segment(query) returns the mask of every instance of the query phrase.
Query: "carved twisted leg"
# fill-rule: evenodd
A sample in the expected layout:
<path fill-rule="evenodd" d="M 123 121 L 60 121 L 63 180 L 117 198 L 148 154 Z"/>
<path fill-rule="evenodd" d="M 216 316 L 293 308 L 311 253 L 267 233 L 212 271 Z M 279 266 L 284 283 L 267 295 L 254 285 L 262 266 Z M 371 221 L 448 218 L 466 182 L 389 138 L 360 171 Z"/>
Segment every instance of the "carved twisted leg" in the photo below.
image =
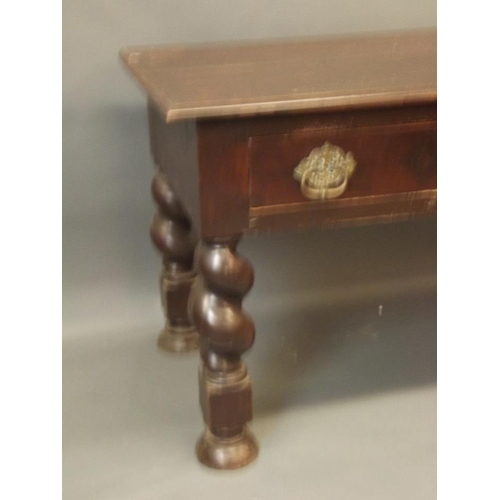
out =
<path fill-rule="evenodd" d="M 241 301 L 253 285 L 253 270 L 251 264 L 235 252 L 239 237 L 231 240 L 216 240 L 200 242 L 197 252 L 197 264 L 199 275 L 191 294 L 190 309 L 195 324 L 200 334 L 200 344 L 201 362 L 199 375 L 200 389 L 200 402 L 206 426 L 205 432 L 196 445 L 199 461 L 213 468 L 230 469 L 244 466 L 256 458 L 258 451 L 256 440 L 245 424 L 252 419 L 252 389 L 246 366 L 240 356 L 253 345 L 255 334 L 253 320 L 242 310 Z"/>
<path fill-rule="evenodd" d="M 152 194 L 158 206 L 158 210 L 153 220 L 150 232 L 152 240 L 163 256 L 163 265 L 160 280 L 160 289 L 163 307 L 166 318 L 165 326 L 158 338 L 158 346 L 165 350 L 175 352 L 187 352 L 197 348 L 199 341 L 198 333 L 189 318 L 187 308 L 188 299 L 196 274 L 193 268 L 194 250 L 195 244 L 192 237 L 190 222 L 179 201 L 171 189 L 164 174 L 158 171 L 152 183 Z"/>

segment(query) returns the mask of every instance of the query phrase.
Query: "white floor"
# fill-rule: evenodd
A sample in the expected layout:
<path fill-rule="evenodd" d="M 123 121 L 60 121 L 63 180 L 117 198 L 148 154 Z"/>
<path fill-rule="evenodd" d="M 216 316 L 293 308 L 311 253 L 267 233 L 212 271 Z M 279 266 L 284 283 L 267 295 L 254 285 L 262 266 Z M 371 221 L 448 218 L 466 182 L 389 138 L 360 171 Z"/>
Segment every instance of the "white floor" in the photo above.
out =
<path fill-rule="evenodd" d="M 254 464 L 237 471 L 213 471 L 197 464 L 193 446 L 203 427 L 197 401 L 197 355 L 171 356 L 157 350 L 154 343 L 161 318 L 155 286 L 136 287 L 128 296 L 127 282 L 107 290 L 107 280 L 91 294 L 70 286 L 65 291 L 66 313 L 78 309 L 85 321 L 66 321 L 63 349 L 63 482 L 64 499 L 141 499 L 230 499 L 247 500 L 263 499 L 410 500 L 435 498 L 436 482 L 436 307 L 434 266 L 433 226 L 418 226 L 371 230 L 350 230 L 308 235 L 308 253 L 323 263 L 331 252 L 352 268 L 331 278 L 309 263 L 287 278 L 286 285 L 278 280 L 307 249 L 300 239 L 287 249 L 287 234 L 244 242 L 243 250 L 256 264 L 257 282 L 245 305 L 256 321 L 257 341 L 246 357 L 254 384 L 254 419 L 252 427 L 260 443 L 260 456 Z M 83 260 L 66 274 L 70 283 L 87 274 Z M 360 247 L 349 262 L 349 252 L 358 236 L 368 243 L 366 255 Z M 331 249 L 314 251 L 316 239 Z M 150 267 L 137 275 L 149 275 Z M 352 269 L 355 260 L 361 267 Z M 340 287 L 325 284 L 340 283 Z"/>

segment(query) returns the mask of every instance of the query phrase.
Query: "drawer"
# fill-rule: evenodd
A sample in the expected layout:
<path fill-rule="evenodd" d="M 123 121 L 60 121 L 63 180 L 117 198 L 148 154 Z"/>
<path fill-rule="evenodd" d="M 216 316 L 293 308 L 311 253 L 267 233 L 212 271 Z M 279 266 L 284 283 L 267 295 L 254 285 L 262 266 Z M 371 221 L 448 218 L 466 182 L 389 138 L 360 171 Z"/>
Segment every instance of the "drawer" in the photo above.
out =
<path fill-rule="evenodd" d="M 436 120 L 351 127 L 347 126 L 338 126 L 314 129 L 301 129 L 282 134 L 258 135 L 249 139 L 250 207 L 276 207 L 293 204 L 299 209 L 302 204 L 307 205 L 314 204 L 321 208 L 338 204 L 340 199 L 345 199 L 388 195 L 436 189 Z M 294 170 L 315 148 L 319 148 L 326 143 L 351 153 L 356 163 L 355 169 L 349 177 L 344 190 L 336 199 L 311 199 L 303 193 L 300 180 L 294 177 Z"/>

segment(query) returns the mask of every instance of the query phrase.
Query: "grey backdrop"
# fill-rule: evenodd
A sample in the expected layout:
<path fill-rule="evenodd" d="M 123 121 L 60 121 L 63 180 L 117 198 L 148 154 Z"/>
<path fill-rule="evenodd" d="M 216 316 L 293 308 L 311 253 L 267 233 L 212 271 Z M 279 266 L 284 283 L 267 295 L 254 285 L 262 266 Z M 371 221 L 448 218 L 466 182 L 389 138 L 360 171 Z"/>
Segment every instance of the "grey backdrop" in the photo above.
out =
<path fill-rule="evenodd" d="M 201 426 L 196 397 L 196 356 L 173 359 L 155 352 L 154 340 L 163 320 L 157 290 L 160 259 L 149 244 L 148 227 L 154 210 L 148 193 L 153 170 L 149 154 L 144 95 L 119 63 L 118 51 L 123 45 L 249 39 L 434 26 L 436 22 L 436 0 L 289 0 L 121 1 L 65 0 L 63 7 L 63 286 L 64 480 L 65 498 L 190 498 L 196 493 L 177 486 L 185 470 L 199 475 L 201 492 L 211 474 L 196 466 L 191 445 Z M 272 479 L 265 471 L 272 457 L 275 468 L 286 453 L 298 459 L 279 472 L 293 490 L 274 489 L 272 498 L 303 498 L 313 485 L 320 488 L 317 498 L 327 498 L 335 480 L 337 498 L 356 498 L 345 473 L 297 474 L 315 462 L 316 452 L 300 457 L 311 441 L 286 438 L 288 452 L 269 430 L 266 418 L 294 414 L 290 408 L 308 408 L 314 403 L 332 404 L 325 429 L 338 401 L 413 387 L 435 386 L 435 222 L 425 221 L 372 227 L 274 234 L 244 239 L 240 247 L 256 267 L 256 284 L 245 303 L 257 322 L 257 341 L 247 360 L 254 375 L 256 416 L 254 428 L 261 431 L 263 454 L 253 469 L 224 484 L 229 496 L 232 488 L 243 498 L 266 498 Z M 339 466 L 338 457 L 352 452 L 352 438 L 339 445 L 323 446 L 329 437 L 318 437 L 323 450 L 318 467 L 337 459 L 338 471 L 351 470 L 355 462 L 366 479 L 355 487 L 361 499 L 363 488 L 374 498 L 431 498 L 434 493 L 435 398 L 432 390 L 423 399 L 392 399 L 384 409 L 374 406 L 375 423 L 401 406 L 414 409 L 406 422 L 408 434 L 417 427 L 416 438 L 386 467 L 398 469 L 395 482 L 384 482 L 362 458 L 367 449 Z M 372 455 L 391 457 L 390 446 L 399 438 L 389 432 Z M 313 411 L 295 425 L 324 430 Z M 402 462 L 411 464 L 415 453 L 421 458 L 413 467 L 399 469 Z M 167 441 L 168 432 L 178 440 Z M 151 451 L 160 440 L 156 455 Z"/>

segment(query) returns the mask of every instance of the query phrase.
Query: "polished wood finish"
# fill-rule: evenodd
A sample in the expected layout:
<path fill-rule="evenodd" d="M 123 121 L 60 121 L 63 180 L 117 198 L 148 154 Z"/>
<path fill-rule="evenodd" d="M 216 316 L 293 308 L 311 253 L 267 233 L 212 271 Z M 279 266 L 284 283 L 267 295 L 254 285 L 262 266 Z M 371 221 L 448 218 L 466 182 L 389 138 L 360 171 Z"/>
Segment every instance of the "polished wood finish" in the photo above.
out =
<path fill-rule="evenodd" d="M 300 185 L 291 174 L 300 161 L 314 149 L 328 142 L 352 153 L 357 163 L 355 170 L 342 197 L 344 199 L 432 189 L 436 189 L 436 163 L 428 165 L 429 171 L 422 171 L 422 165 L 416 165 L 417 159 L 425 147 L 435 151 L 436 147 L 436 121 L 431 119 L 425 120 L 402 122 L 394 120 L 390 113 L 386 113 L 385 119 L 379 119 L 379 124 L 373 125 L 353 124 L 354 119 L 353 114 L 345 114 L 340 120 L 338 116 L 329 126 L 321 128 L 309 127 L 295 130 L 290 133 L 255 136 L 250 138 L 249 154 L 250 192 L 250 208 L 289 204 L 310 204 L 310 200 L 301 193 Z M 316 203 L 321 204 L 324 200 Z"/>
<path fill-rule="evenodd" d="M 436 32 L 428 31 L 326 38 L 297 41 L 208 46 L 126 48 L 121 53 L 126 64 L 148 93 L 151 150 L 159 172 L 152 189 L 160 209 L 151 236 L 164 254 L 168 276 L 186 276 L 185 287 L 167 296 L 167 316 L 184 325 L 188 282 L 192 281 L 193 233 L 200 238 L 195 260 L 199 275 L 190 293 L 189 310 L 201 338 L 200 401 L 207 429 L 196 446 L 199 461 L 213 468 L 236 468 L 251 462 L 257 455 L 257 443 L 246 425 L 252 418 L 252 387 L 242 356 L 254 342 L 253 320 L 242 310 L 242 300 L 253 284 L 253 267 L 235 251 L 239 239 L 244 233 L 328 225 L 359 224 L 411 219 L 436 214 Z M 327 141 L 353 154 L 358 164 L 345 191 L 336 199 L 312 200 L 305 197 L 292 173 L 299 162 Z"/>
<path fill-rule="evenodd" d="M 252 418 L 252 389 L 246 366 L 240 356 L 254 344 L 255 330 L 253 321 L 242 309 L 241 302 L 252 286 L 254 279 L 253 269 L 249 262 L 236 252 L 237 238 L 227 240 L 206 240 L 200 243 L 197 250 L 197 267 L 200 274 L 194 287 L 190 302 L 190 311 L 201 338 L 201 365 L 199 374 L 200 390 L 200 402 L 206 426 L 205 432 L 198 442 L 197 453 L 199 460 L 210 467 L 225 469 L 237 468 L 245 465 L 256 458 L 258 450 L 256 441 L 246 425 Z"/>
<path fill-rule="evenodd" d="M 152 101 L 148 99 L 148 112 L 151 152 L 154 160 L 159 169 L 166 174 L 169 183 L 176 194 L 182 201 L 183 208 L 194 227 L 195 232 L 199 232 L 200 222 L 199 180 L 198 169 L 198 152 L 196 122 L 192 120 L 171 123 L 167 124 Z"/>
<path fill-rule="evenodd" d="M 198 224 L 201 234 L 206 237 L 227 237 L 244 232 L 257 232 L 281 227 L 295 228 L 329 224 L 373 222 L 391 220 L 402 220 L 433 213 L 436 207 L 436 105 L 426 104 L 366 111 L 260 117 L 237 120 L 202 120 L 197 125 L 201 206 Z M 353 149 L 359 162 L 348 189 L 341 198 L 335 200 L 313 201 L 304 198 L 297 182 L 293 178 L 293 168 L 315 147 L 321 146 L 328 139 L 346 150 Z M 422 199 L 422 192 L 425 199 L 415 203 L 415 197 Z"/>
<path fill-rule="evenodd" d="M 198 348 L 198 334 L 188 315 L 187 304 L 192 285 L 196 276 L 193 266 L 193 259 L 195 243 L 190 229 L 190 223 L 179 200 L 172 191 L 164 173 L 158 171 L 152 183 L 152 194 L 158 206 L 158 210 L 153 220 L 150 231 L 152 240 L 163 256 L 163 266 L 160 281 L 160 287 L 162 302 L 166 318 L 166 323 L 158 338 L 158 346 L 163 349 L 174 352 L 187 352 Z"/>
<path fill-rule="evenodd" d="M 416 32 L 393 32 L 382 34 L 369 34 L 297 40 L 192 46 L 153 46 L 125 48 L 120 52 L 123 60 L 148 93 L 167 122 L 182 119 L 209 117 L 249 116 L 265 113 L 337 110 L 343 108 L 396 105 L 407 104 L 411 102 L 433 102 L 436 98 L 436 39 L 434 30 L 421 30 Z"/>
<path fill-rule="evenodd" d="M 207 238 L 228 237 L 247 232 L 265 231 L 281 227 L 289 229 L 321 225 L 370 223 L 409 219 L 436 212 L 436 103 L 363 110 L 346 110 L 333 113 L 282 114 L 239 119 L 189 120 L 166 124 L 154 104 L 150 101 L 150 121 L 157 124 L 150 128 L 157 138 L 154 143 L 160 167 L 164 171 L 184 202 L 196 232 Z M 322 145 L 325 140 L 332 140 L 345 149 L 355 149 L 359 164 L 346 193 L 337 200 L 313 201 L 304 198 L 297 183 L 292 177 L 294 166 L 313 148 Z"/>

